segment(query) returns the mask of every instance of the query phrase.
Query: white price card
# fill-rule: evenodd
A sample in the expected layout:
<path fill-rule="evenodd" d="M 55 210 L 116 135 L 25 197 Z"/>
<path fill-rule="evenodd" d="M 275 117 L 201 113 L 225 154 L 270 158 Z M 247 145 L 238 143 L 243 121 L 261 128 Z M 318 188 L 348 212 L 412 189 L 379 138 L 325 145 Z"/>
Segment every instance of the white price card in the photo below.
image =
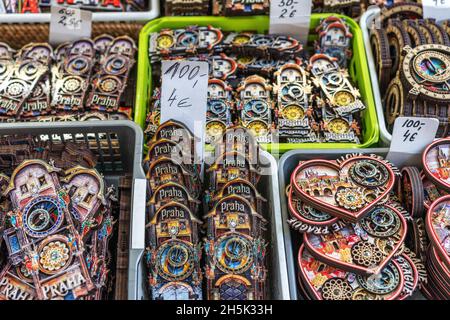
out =
<path fill-rule="evenodd" d="M 306 44 L 310 26 L 310 21 L 312 6 L 312 0 L 272 0 L 270 3 L 270 25 L 269 34 L 283 34 L 291 36 L 300 41 L 305 45 Z"/>
<path fill-rule="evenodd" d="M 430 18 L 434 19 L 438 22 L 450 19 L 450 0 L 422 0 L 423 12 L 424 19 L 425 18 Z"/>
<path fill-rule="evenodd" d="M 392 140 L 387 159 L 400 168 L 406 165 L 420 165 L 422 152 L 435 138 L 439 123 L 438 119 L 432 118 L 410 117 L 398 117 L 395 122 L 392 136 Z"/>
<path fill-rule="evenodd" d="M 92 12 L 75 8 L 70 8 L 59 6 L 51 6 L 51 16 L 49 38 L 49 42 L 56 45 L 61 43 L 75 41 L 84 38 L 90 38 L 92 30 Z"/>
<path fill-rule="evenodd" d="M 161 115 L 160 123 L 163 123 L 168 120 L 176 120 L 182 122 L 192 131 L 195 136 L 201 140 L 196 146 L 196 159 L 203 158 L 203 146 L 205 142 L 205 130 L 207 106 L 207 94 L 209 67 L 208 62 L 200 61 L 162 61 Z"/>

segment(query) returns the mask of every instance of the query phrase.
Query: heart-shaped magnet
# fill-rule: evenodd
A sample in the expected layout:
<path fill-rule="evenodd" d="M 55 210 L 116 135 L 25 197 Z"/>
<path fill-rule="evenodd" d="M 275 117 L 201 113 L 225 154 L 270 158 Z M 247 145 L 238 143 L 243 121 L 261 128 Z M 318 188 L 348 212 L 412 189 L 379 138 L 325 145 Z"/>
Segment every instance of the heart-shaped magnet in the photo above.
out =
<path fill-rule="evenodd" d="M 395 259 L 388 263 L 379 273 L 368 276 L 359 275 L 337 268 L 328 265 L 318 260 L 302 245 L 300 248 L 298 256 L 299 278 L 304 288 L 309 294 L 310 297 L 316 300 L 393 300 L 397 298 L 402 294 L 404 286 L 404 278 L 402 269 Z"/>
<path fill-rule="evenodd" d="M 319 159 L 300 162 L 291 177 L 291 184 L 296 195 L 304 202 L 317 209 L 351 222 L 356 222 L 363 217 L 378 203 L 388 197 L 395 183 L 395 177 L 398 172 L 390 163 L 375 155 L 349 155 L 338 160 L 334 161 Z"/>
<path fill-rule="evenodd" d="M 292 190 L 291 186 L 287 186 L 286 193 L 288 200 L 288 207 L 291 218 L 287 221 L 291 228 L 301 233 L 327 234 L 340 229 L 346 225 L 343 221 L 338 218 L 316 209 L 302 202 Z"/>
<path fill-rule="evenodd" d="M 440 197 L 443 196 L 450 194 L 446 190 L 438 188 L 423 172 L 421 172 L 421 176 L 422 180 L 424 196 L 424 206 L 426 210 L 428 210 L 431 204 Z"/>
<path fill-rule="evenodd" d="M 433 182 L 435 183 L 438 188 L 442 188 L 450 192 L 450 138 L 445 138 L 443 139 L 439 139 L 430 144 L 423 152 L 422 161 L 424 172 L 427 177 Z"/>
<path fill-rule="evenodd" d="M 304 234 L 304 243 L 306 248 L 319 260 L 336 267 L 348 271 L 364 275 L 377 274 L 389 262 L 394 255 L 401 247 L 405 239 L 407 228 L 406 222 L 400 211 L 395 206 L 387 204 L 375 206 L 368 214 L 367 216 L 357 223 L 348 223 L 344 228 L 326 235 Z"/>
<path fill-rule="evenodd" d="M 428 236 L 434 248 L 446 266 L 450 269 L 450 194 L 439 198 L 433 202 L 428 210 L 425 225 Z"/>

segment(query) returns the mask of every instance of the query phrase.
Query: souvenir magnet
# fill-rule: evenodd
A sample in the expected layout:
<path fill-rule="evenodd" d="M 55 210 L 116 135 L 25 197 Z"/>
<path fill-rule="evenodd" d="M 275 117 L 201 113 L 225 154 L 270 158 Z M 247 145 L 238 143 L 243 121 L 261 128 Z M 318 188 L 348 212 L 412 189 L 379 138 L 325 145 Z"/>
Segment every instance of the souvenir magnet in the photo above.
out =
<path fill-rule="evenodd" d="M 440 198 L 432 203 L 427 213 L 425 226 L 430 240 L 434 248 L 446 266 L 450 268 L 450 196 L 447 195 Z"/>
<path fill-rule="evenodd" d="M 402 269 L 395 260 L 388 263 L 379 273 L 368 276 L 358 275 L 332 267 L 315 259 L 302 244 L 298 254 L 298 260 L 299 274 L 303 284 L 313 299 L 318 300 L 394 300 L 401 295 L 404 284 Z"/>
<path fill-rule="evenodd" d="M 386 265 L 403 244 L 406 234 L 407 227 L 406 222 L 399 210 L 393 206 L 385 204 L 374 207 L 367 216 L 355 224 L 348 224 L 343 228 L 330 234 L 320 235 L 309 233 L 305 233 L 303 239 L 305 246 L 311 254 L 318 259 L 338 268 L 359 274 L 365 275 L 376 274 Z"/>
<path fill-rule="evenodd" d="M 395 177 L 398 173 L 397 169 L 380 157 L 363 155 L 348 155 L 336 161 L 332 161 L 319 159 L 300 162 L 291 177 L 291 183 L 293 190 L 301 200 L 309 204 L 316 209 L 324 211 L 352 222 L 358 221 L 371 210 L 373 206 L 387 197 L 395 182 Z"/>

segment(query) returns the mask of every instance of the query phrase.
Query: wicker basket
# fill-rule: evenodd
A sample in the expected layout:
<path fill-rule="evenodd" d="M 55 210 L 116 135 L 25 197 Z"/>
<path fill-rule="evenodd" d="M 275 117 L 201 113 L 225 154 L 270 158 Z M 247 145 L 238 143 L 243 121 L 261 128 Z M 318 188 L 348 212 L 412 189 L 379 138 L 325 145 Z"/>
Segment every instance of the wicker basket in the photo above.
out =
<path fill-rule="evenodd" d="M 48 42 L 49 36 L 49 23 L 33 23 L 31 24 L 0 24 L 0 42 L 5 42 L 13 48 L 18 49 L 29 43 L 36 42 Z M 144 24 L 137 23 L 114 22 L 93 22 L 92 27 L 92 38 L 102 34 L 109 34 L 116 37 L 116 36 L 127 35 L 133 38 L 137 42 L 139 37 L 139 33 Z"/>

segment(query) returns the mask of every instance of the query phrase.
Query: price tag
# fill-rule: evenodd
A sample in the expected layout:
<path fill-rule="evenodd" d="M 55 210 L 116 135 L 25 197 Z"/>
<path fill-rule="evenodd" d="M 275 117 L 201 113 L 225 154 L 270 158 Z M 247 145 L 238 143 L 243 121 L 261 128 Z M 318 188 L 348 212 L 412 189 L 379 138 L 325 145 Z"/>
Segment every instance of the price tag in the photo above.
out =
<path fill-rule="evenodd" d="M 420 165 L 423 150 L 434 140 L 439 124 L 438 120 L 434 118 L 408 117 L 400 117 L 395 120 L 391 144 L 387 159 L 394 163 L 396 166 L 401 167 L 408 165 Z"/>
<path fill-rule="evenodd" d="M 274 34 L 285 34 L 291 36 L 305 44 L 306 44 L 310 26 L 310 21 L 312 5 L 312 1 L 308 0 L 272 0 L 270 3 L 270 26 L 269 33 Z"/>
<path fill-rule="evenodd" d="M 50 27 L 49 42 L 56 45 L 61 43 L 74 41 L 83 38 L 90 38 L 92 29 L 92 12 L 74 8 L 70 8 L 59 6 L 51 6 L 51 16 Z"/>
<path fill-rule="evenodd" d="M 179 121 L 185 124 L 201 142 L 196 144 L 196 159 L 203 159 L 203 148 L 205 141 L 205 130 L 207 106 L 207 94 L 209 67 L 208 62 L 196 61 L 162 61 L 162 68 L 161 111 L 161 123 L 171 119 Z"/>
<path fill-rule="evenodd" d="M 422 0 L 423 12 L 424 19 L 425 18 L 431 18 L 436 19 L 437 23 L 438 22 L 450 19 L 450 0 Z"/>

